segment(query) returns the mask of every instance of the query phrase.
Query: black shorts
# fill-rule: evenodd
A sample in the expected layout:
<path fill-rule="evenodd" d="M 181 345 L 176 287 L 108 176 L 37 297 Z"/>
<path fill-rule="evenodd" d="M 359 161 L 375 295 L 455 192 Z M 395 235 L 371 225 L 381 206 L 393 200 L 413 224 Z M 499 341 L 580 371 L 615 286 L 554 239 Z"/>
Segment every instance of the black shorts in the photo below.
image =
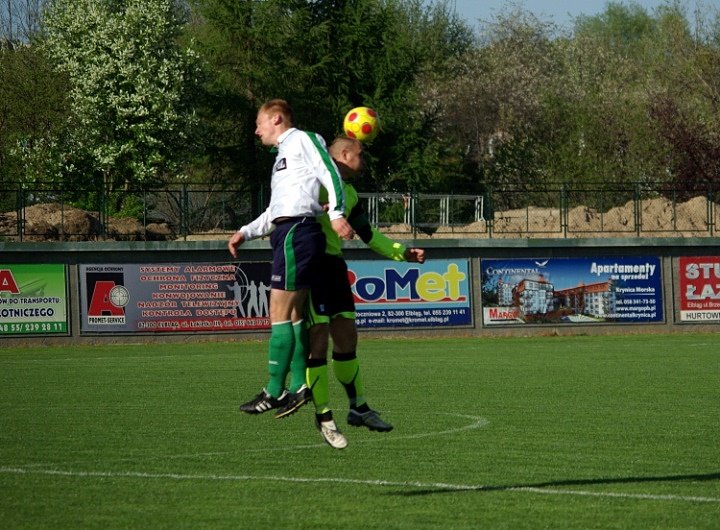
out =
<path fill-rule="evenodd" d="M 286 219 L 278 223 L 270 238 L 273 255 L 271 279 L 272 288 L 289 291 L 308 289 L 316 282 L 315 278 L 321 278 L 318 274 L 318 268 L 326 246 L 326 239 L 321 227 L 314 217 L 295 217 Z"/>
<path fill-rule="evenodd" d="M 306 316 L 310 326 L 318 324 L 329 323 L 332 318 L 341 317 L 355 320 L 355 307 L 354 298 L 349 281 L 347 264 L 341 257 L 324 254 L 321 260 L 320 277 L 321 281 L 312 287 L 310 295 L 310 301 Z"/>

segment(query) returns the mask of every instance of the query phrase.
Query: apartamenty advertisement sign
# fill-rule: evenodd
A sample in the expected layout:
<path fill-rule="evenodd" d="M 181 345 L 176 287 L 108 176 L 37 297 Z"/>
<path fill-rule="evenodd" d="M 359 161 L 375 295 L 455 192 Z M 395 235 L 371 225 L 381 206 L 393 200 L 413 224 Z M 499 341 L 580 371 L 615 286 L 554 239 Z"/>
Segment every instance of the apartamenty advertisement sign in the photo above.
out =
<path fill-rule="evenodd" d="M 710 257 L 678 257 L 680 320 L 687 322 L 720 322 L 720 255 Z"/>
<path fill-rule="evenodd" d="M 67 334 L 69 330 L 68 319 L 68 303 L 66 266 L 59 264 L 0 264 L 0 335 L 29 334 Z"/>
<path fill-rule="evenodd" d="M 382 328 L 447 327 L 472 325 L 472 314 L 469 265 L 468 260 L 430 260 L 423 264 L 398 262 L 384 260 L 348 261 L 349 275 L 355 299 L 358 328 Z"/>
<path fill-rule="evenodd" d="M 481 280 L 483 319 L 484 325 L 511 324 L 588 324 L 608 322 L 663 322 L 661 263 L 659 257 L 637 257 L 555 258 L 529 259 L 481 259 Z"/>

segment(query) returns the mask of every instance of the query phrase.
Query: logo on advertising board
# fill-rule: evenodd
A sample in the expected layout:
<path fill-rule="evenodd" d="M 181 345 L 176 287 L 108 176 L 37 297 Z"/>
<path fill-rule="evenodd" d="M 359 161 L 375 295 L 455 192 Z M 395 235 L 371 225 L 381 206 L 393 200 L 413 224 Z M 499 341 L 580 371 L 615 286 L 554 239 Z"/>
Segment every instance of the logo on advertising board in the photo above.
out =
<path fill-rule="evenodd" d="M 356 306 L 358 327 L 430 327 L 468 325 L 472 323 L 472 314 L 469 291 L 469 270 L 467 261 L 435 260 L 421 265 L 410 263 L 374 260 L 348 262 L 348 274 Z"/>
<path fill-rule="evenodd" d="M 348 274 L 353 290 L 356 304 L 375 303 L 414 302 L 426 301 L 431 302 L 461 302 L 467 299 L 466 294 L 461 291 L 462 282 L 466 280 L 467 276 L 465 272 L 461 272 L 457 264 L 451 262 L 444 271 L 430 271 L 424 272 L 418 267 L 409 268 L 405 271 L 400 271 L 395 267 L 382 269 L 383 275 L 358 277 L 351 269 Z"/>
<path fill-rule="evenodd" d="M 88 269 L 86 280 L 89 295 L 87 310 L 87 323 L 95 325 L 112 325 L 125 324 L 126 318 L 125 309 L 130 299 L 130 293 L 124 285 L 124 274 L 121 268 L 118 273 L 107 269 L 100 272 L 92 272 Z"/>
<path fill-rule="evenodd" d="M 680 321 L 699 322 L 720 321 L 720 256 L 713 257 L 679 257 L 680 295 Z"/>
<path fill-rule="evenodd" d="M 11 270 L 7 269 L 2 269 L 4 270 L 0 270 L 0 293 L 20 294 L 20 291 Z"/>

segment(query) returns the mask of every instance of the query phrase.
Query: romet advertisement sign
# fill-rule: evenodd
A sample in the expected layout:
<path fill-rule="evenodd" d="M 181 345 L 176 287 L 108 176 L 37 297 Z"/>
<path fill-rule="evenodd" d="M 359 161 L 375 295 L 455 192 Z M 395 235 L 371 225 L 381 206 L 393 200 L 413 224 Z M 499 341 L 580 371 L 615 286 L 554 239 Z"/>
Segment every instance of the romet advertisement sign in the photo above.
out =
<path fill-rule="evenodd" d="M 393 327 L 447 327 L 472 325 L 469 264 L 467 260 L 430 260 L 423 264 L 376 260 L 363 261 L 348 261 L 349 275 L 355 300 L 358 328 Z"/>

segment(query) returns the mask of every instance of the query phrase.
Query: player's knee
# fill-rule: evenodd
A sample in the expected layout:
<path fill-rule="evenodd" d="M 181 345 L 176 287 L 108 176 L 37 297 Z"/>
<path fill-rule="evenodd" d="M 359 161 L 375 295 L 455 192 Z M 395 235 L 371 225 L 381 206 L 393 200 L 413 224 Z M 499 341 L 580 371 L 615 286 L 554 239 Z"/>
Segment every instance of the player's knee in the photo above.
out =
<path fill-rule="evenodd" d="M 357 330 L 354 319 L 349 319 L 341 317 L 333 319 L 331 331 L 333 340 L 334 350 L 344 352 L 353 351 L 357 349 L 357 343 L 358 339 Z"/>
<path fill-rule="evenodd" d="M 309 359 L 326 359 L 329 340 L 329 326 L 326 324 L 320 324 L 312 327 L 309 331 L 309 342 L 310 348 L 309 355 Z"/>

